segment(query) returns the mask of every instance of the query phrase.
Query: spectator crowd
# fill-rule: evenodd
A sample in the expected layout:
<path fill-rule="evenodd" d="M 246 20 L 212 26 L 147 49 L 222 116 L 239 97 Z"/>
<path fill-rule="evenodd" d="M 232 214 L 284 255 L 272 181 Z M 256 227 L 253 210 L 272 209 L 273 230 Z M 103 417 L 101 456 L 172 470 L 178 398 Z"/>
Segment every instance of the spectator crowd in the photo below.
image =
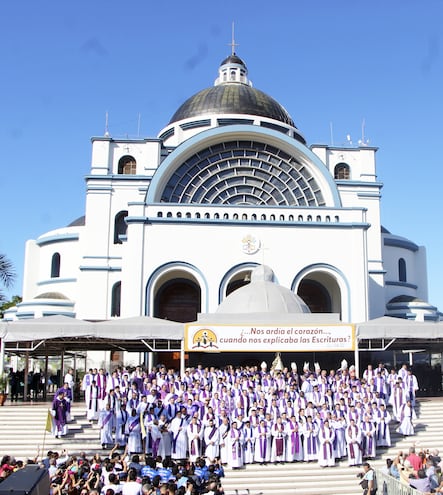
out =
<path fill-rule="evenodd" d="M 433 493 L 443 493 L 443 483 L 441 474 L 443 466 L 443 461 L 437 448 L 431 451 L 424 449 L 417 450 L 415 446 L 411 446 L 406 454 L 401 450 L 394 459 L 390 458 L 386 459 L 386 465 L 384 472 L 398 480 L 403 485 L 412 487 L 427 495 Z"/>

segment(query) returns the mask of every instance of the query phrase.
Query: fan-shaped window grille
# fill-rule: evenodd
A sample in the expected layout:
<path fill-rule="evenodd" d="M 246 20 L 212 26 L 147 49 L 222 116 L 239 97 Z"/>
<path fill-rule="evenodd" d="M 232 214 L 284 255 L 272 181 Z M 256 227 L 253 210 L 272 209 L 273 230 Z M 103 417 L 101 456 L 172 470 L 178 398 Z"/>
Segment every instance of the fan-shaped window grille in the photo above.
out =
<path fill-rule="evenodd" d="M 324 206 L 325 202 L 320 187 L 308 168 L 296 159 L 285 152 L 270 145 L 253 141 L 232 141 L 217 144 L 202 150 L 192 156 L 179 166 L 170 178 L 162 193 L 161 201 L 171 203 L 218 204 L 282 205 L 287 206 Z"/>

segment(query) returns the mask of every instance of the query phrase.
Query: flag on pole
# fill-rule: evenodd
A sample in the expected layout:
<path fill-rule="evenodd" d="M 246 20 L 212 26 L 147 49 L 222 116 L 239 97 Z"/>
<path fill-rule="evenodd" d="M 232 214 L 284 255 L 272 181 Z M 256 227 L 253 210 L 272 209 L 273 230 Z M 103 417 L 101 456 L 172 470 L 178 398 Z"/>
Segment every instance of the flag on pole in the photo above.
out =
<path fill-rule="evenodd" d="M 145 426 L 144 421 L 143 409 L 142 411 L 141 409 L 140 416 L 140 421 L 141 433 L 142 439 L 146 438 L 147 435 Z"/>
<path fill-rule="evenodd" d="M 52 412 L 48 409 L 46 421 L 45 430 L 50 433 L 52 432 L 52 423 L 53 419 L 51 413 Z"/>

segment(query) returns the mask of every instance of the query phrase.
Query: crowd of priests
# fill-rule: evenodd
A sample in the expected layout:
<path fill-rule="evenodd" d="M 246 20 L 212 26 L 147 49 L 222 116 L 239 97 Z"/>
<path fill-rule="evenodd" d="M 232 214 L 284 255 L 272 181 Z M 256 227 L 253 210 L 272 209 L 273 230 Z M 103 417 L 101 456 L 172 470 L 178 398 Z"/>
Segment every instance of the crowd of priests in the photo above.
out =
<path fill-rule="evenodd" d="M 131 371 L 118 367 L 110 372 L 90 369 L 84 376 L 81 385 L 84 395 L 87 419 L 99 426 L 101 447 L 108 448 L 117 445 L 131 455 L 140 453 L 155 458 L 195 461 L 204 458 L 209 463 L 216 461 L 235 469 L 251 463 L 317 462 L 322 467 L 334 465 L 340 459 L 352 466 L 362 464 L 363 460 L 376 458 L 377 447 L 391 446 L 390 423 L 394 421 L 398 432 L 405 436 L 414 435 L 415 397 L 418 386 L 417 378 L 405 364 L 398 370 L 387 370 L 381 362 L 376 368 L 369 364 L 360 378 L 344 359 L 338 369 L 327 371 L 315 362 L 313 369 L 305 362 L 300 373 L 295 362 L 285 368 L 278 354 L 269 370 L 265 362 L 259 367 L 196 368 L 187 368 L 182 376 L 174 370 L 160 365 L 149 372 L 138 366 Z M 54 435 L 65 435 L 69 414 L 72 370 L 68 371 L 65 383 L 56 393 L 53 405 Z"/>

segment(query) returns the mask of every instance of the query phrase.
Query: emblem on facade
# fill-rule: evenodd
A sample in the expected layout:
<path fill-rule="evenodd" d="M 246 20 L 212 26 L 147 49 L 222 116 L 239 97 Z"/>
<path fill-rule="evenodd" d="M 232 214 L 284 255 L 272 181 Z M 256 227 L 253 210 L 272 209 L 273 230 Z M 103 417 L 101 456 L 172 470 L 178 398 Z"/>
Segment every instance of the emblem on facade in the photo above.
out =
<path fill-rule="evenodd" d="M 249 254 L 250 255 L 254 254 L 259 251 L 260 247 L 260 240 L 251 235 L 246 235 L 242 240 L 242 249 L 245 254 Z"/>

